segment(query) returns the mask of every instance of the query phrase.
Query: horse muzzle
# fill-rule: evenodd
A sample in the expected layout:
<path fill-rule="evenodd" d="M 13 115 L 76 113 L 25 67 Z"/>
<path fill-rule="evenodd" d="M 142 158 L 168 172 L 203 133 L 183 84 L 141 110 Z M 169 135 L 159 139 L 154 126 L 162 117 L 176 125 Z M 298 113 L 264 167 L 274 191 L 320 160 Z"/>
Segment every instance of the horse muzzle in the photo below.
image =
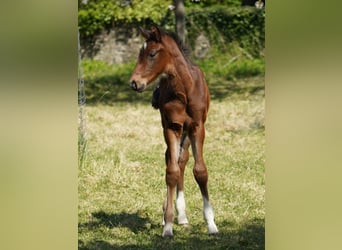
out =
<path fill-rule="evenodd" d="M 140 83 L 140 84 L 137 82 L 133 80 L 133 81 L 130 82 L 130 85 L 131 89 L 132 89 L 138 92 L 143 92 L 145 90 L 146 86 L 146 84 L 144 83 Z"/>

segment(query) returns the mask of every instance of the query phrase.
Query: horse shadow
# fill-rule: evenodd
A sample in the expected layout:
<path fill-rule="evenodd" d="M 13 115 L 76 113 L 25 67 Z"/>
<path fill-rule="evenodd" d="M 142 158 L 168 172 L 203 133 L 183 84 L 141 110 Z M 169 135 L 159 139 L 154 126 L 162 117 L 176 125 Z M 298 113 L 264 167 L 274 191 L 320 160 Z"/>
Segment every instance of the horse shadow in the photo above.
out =
<path fill-rule="evenodd" d="M 101 227 L 112 228 L 121 227 L 125 227 L 136 234 L 141 231 L 145 230 L 151 225 L 151 221 L 147 218 L 142 217 L 136 213 L 128 213 L 124 212 L 116 214 L 109 214 L 103 211 L 92 213 L 92 219 L 90 222 L 79 224 L 79 229 L 82 230 L 83 228 L 92 229 L 96 229 Z"/>

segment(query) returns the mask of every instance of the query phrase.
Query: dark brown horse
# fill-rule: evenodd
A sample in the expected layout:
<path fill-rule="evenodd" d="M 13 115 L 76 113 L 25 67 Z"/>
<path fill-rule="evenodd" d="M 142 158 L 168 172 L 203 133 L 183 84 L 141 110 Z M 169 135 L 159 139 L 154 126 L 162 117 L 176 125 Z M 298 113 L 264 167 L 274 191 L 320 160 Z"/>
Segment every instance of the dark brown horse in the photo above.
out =
<path fill-rule="evenodd" d="M 173 200 L 175 191 L 177 190 L 176 207 L 178 214 L 178 224 L 187 224 L 188 222 L 185 211 L 184 188 L 184 172 L 185 166 L 189 158 L 189 146 L 191 145 L 195 163 L 193 170 L 194 176 L 200 188 L 203 199 L 203 213 L 208 226 L 208 234 L 215 234 L 219 232 L 214 221 L 214 214 L 210 205 L 207 186 L 208 176 L 207 169 L 203 157 L 203 146 L 205 134 L 204 124 L 206 120 L 210 99 L 208 88 L 204 79 L 203 73 L 199 67 L 191 63 L 174 37 L 162 30 L 154 24 L 150 30 L 146 30 L 140 29 L 142 35 L 146 40 L 141 49 L 137 63 L 130 79 L 130 85 L 133 90 L 140 92 L 144 91 L 149 84 L 159 76 L 161 76 L 158 89 L 154 91 L 153 102 L 153 106 L 160 109 L 161 117 L 165 141 L 167 145 L 167 149 L 165 154 L 166 168 L 167 197 L 163 207 L 164 212 L 163 229 L 162 236 L 172 236 L 173 210 Z"/>

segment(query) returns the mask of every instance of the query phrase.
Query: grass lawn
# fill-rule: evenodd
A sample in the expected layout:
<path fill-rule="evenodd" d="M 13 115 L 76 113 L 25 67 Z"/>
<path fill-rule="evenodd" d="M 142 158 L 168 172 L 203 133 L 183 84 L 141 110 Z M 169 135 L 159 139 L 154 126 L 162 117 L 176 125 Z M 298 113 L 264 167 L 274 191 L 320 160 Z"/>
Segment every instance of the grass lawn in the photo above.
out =
<path fill-rule="evenodd" d="M 190 225 L 186 227 L 174 224 L 174 236 L 171 240 L 162 238 L 162 205 L 166 194 L 164 153 L 166 148 L 163 137 L 159 111 L 154 110 L 150 104 L 152 89 L 140 94 L 129 90 L 128 85 L 118 86 L 112 81 L 105 90 L 106 99 L 100 93 L 97 99 L 93 97 L 86 107 L 87 127 L 87 144 L 79 169 L 79 249 L 254 249 L 264 249 L 265 187 L 265 160 L 264 149 L 265 145 L 264 114 L 265 107 L 263 77 L 253 77 L 246 80 L 228 81 L 212 80 L 209 84 L 212 96 L 212 100 L 206 126 L 206 138 L 204 148 L 204 155 L 209 174 L 209 191 L 211 203 L 215 213 L 215 220 L 220 232 L 218 236 L 208 236 L 202 213 L 202 200 L 200 192 L 192 174 L 193 158 L 190 159 L 185 173 L 185 189 L 186 209 Z M 91 80 L 94 87 L 98 79 L 110 81 L 111 77 L 105 78 L 101 77 Z"/>

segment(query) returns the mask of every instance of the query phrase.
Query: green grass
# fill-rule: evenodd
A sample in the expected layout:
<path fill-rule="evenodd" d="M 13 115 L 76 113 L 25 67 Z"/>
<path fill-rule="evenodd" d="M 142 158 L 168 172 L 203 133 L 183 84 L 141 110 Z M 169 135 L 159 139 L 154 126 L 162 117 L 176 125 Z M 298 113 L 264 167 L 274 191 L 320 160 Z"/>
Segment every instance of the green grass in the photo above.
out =
<path fill-rule="evenodd" d="M 174 224 L 174 239 L 165 239 L 161 238 L 162 228 L 162 204 L 166 194 L 164 153 L 166 148 L 163 137 L 159 113 L 150 106 L 151 90 L 139 94 L 131 91 L 124 82 L 126 73 L 133 65 L 114 67 L 102 66 L 103 74 L 99 71 L 96 75 L 90 76 L 91 71 L 86 72 L 88 82 L 97 82 L 101 85 L 101 79 L 107 79 L 107 88 L 111 91 L 116 88 L 122 93 L 108 92 L 107 99 L 98 94 L 86 105 L 87 128 L 87 142 L 79 169 L 79 249 L 254 249 L 264 249 L 265 187 L 265 165 L 264 99 L 263 80 L 261 76 L 231 82 L 223 77 L 210 77 L 209 87 L 213 96 L 206 126 L 206 135 L 204 154 L 209 173 L 209 190 L 211 202 L 215 213 L 215 220 L 220 232 L 219 236 L 208 236 L 202 213 L 202 201 L 199 189 L 192 175 L 193 159 L 190 159 L 185 173 L 185 196 L 190 226 L 186 227 Z"/>
<path fill-rule="evenodd" d="M 247 53 L 241 49 L 237 51 L 231 51 L 232 54 L 226 54 L 218 55 L 215 53 L 212 57 L 203 59 L 203 60 L 197 62 L 201 67 L 206 74 L 207 80 L 214 79 L 218 77 L 227 80 L 235 81 L 246 78 L 258 76 L 264 76 L 265 66 L 264 58 L 254 58 L 248 54 L 248 57 L 243 53 Z"/>

